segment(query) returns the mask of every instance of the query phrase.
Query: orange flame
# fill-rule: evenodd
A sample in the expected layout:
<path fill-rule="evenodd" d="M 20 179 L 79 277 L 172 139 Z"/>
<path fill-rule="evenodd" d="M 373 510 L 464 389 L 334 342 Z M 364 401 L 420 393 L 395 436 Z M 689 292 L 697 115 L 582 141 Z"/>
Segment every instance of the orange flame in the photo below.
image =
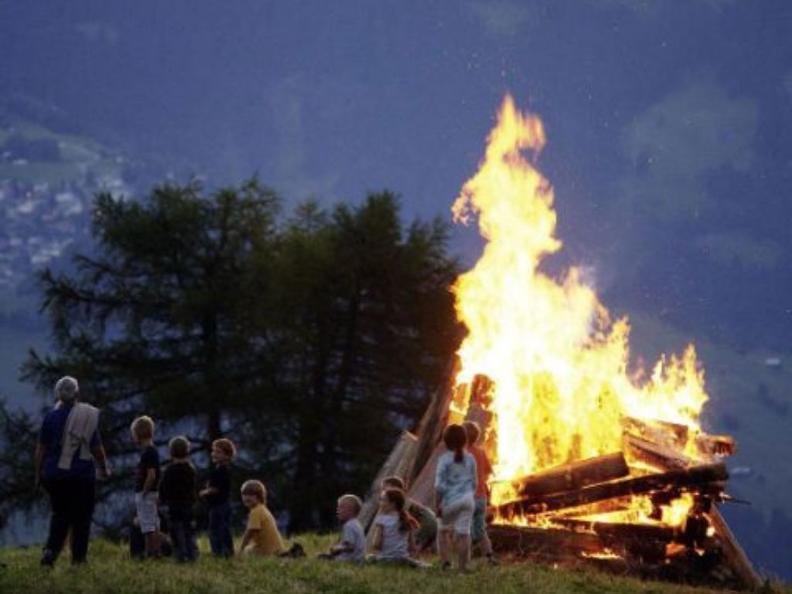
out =
<path fill-rule="evenodd" d="M 613 321 L 577 268 L 571 268 L 563 279 L 552 278 L 540 269 L 543 259 L 561 249 L 561 241 L 557 238 L 553 188 L 523 151 L 530 150 L 536 157 L 546 142 L 541 119 L 518 111 L 511 96 L 505 96 L 496 125 L 488 137 L 486 153 L 477 173 L 466 182 L 452 208 L 455 221 L 468 222 L 477 215 L 480 233 L 487 242 L 481 257 L 471 270 L 460 276 L 454 287 L 458 317 L 469 330 L 458 352 L 461 365 L 456 384 L 470 383 L 476 374 L 484 374 L 494 381 L 494 393 L 486 408 L 493 414 L 495 481 L 508 481 L 551 466 L 622 450 L 622 415 L 686 424 L 692 436 L 699 430 L 698 417 L 707 397 L 693 345 L 680 357 L 661 358 L 647 381 L 629 374 L 629 325 L 626 318 Z M 456 403 L 464 411 L 469 403 Z"/>

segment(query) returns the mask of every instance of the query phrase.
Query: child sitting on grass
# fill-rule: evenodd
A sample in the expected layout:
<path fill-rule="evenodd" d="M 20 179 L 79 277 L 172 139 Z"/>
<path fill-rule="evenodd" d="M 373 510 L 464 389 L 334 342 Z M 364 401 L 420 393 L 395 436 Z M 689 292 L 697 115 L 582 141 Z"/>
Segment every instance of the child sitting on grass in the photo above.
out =
<path fill-rule="evenodd" d="M 213 555 L 227 558 L 233 556 L 234 552 L 233 540 L 230 525 L 231 519 L 230 494 L 231 482 L 229 466 L 236 453 L 236 448 L 233 442 L 226 438 L 216 439 L 212 444 L 210 457 L 214 466 L 210 473 L 206 488 L 201 491 L 199 495 L 207 503 L 209 520 L 209 536 L 210 544 Z"/>
<path fill-rule="evenodd" d="M 249 514 L 246 529 L 240 547 L 240 555 L 274 556 L 284 552 L 284 545 L 275 520 L 266 505 L 266 489 L 263 483 L 257 480 L 248 480 L 241 487 L 242 502 L 249 510 Z"/>
<path fill-rule="evenodd" d="M 418 527 L 418 523 L 405 509 L 406 502 L 404 492 L 399 489 L 390 488 L 381 493 L 379 511 L 373 522 L 373 548 L 376 553 L 369 557 L 369 561 L 398 563 L 423 568 L 425 564 L 410 557 L 411 553 L 415 548 L 413 538 L 413 532 Z"/>
<path fill-rule="evenodd" d="M 342 561 L 360 562 L 365 560 L 366 537 L 358 516 L 362 508 L 362 502 L 358 496 L 351 494 L 345 494 L 338 499 L 337 506 L 337 517 L 342 526 L 340 541 L 331 547 L 330 552 L 319 555 L 322 559 Z"/>
<path fill-rule="evenodd" d="M 153 442 L 155 426 L 153 420 L 147 416 L 141 416 L 134 420 L 130 428 L 133 440 L 141 449 L 140 457 L 136 473 L 135 496 L 135 503 L 138 525 L 144 537 L 146 557 L 157 559 L 160 555 L 160 526 L 158 510 L 158 489 L 160 478 L 160 464 L 158 451 Z"/>
<path fill-rule="evenodd" d="M 418 527 L 414 535 L 415 547 L 416 553 L 420 553 L 426 550 L 430 550 L 434 545 L 436 540 L 438 523 L 435 513 L 427 507 L 410 498 L 406 498 L 406 502 L 405 507 L 406 511 L 416 519 L 418 523 Z M 401 477 L 395 476 L 391 476 L 384 478 L 381 484 L 381 492 L 389 488 L 395 488 L 400 490 L 406 495 L 407 492 L 405 482 Z"/>
<path fill-rule="evenodd" d="M 468 450 L 476 461 L 477 475 L 477 486 L 474 496 L 475 507 L 472 520 L 471 537 L 473 545 L 480 545 L 490 564 L 496 565 L 497 561 L 493 553 L 492 545 L 487 532 L 486 519 L 486 513 L 489 494 L 488 481 L 493 471 L 492 466 L 486 453 L 479 443 L 481 435 L 481 430 L 477 422 L 467 421 L 462 424 L 467 434 Z"/>
<path fill-rule="evenodd" d="M 195 561 L 198 555 L 193 528 L 193 508 L 196 497 L 196 472 L 189 460 L 190 445 L 186 437 L 180 436 L 172 439 L 169 444 L 170 455 L 172 460 L 164 470 L 160 486 L 160 501 L 167 509 L 168 526 L 176 560 L 181 562 L 188 561 Z"/>

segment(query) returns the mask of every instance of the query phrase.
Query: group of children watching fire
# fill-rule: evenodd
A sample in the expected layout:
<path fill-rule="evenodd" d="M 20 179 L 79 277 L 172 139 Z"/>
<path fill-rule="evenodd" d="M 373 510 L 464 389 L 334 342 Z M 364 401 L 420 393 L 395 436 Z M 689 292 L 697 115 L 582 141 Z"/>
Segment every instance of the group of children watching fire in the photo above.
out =
<path fill-rule="evenodd" d="M 475 422 L 447 426 L 443 436 L 447 451 L 439 457 L 435 476 L 436 512 L 406 496 L 407 487 L 401 477 L 391 476 L 382 481 L 377 512 L 367 536 L 358 517 L 363 507 L 361 499 L 353 494 L 344 494 L 337 500 L 337 517 L 342 527 L 339 541 L 319 557 L 327 560 L 357 562 L 388 562 L 420 567 L 427 566 L 417 555 L 436 546 L 444 569 L 452 566 L 452 560 L 461 571 L 467 570 L 473 544 L 478 544 L 490 563 L 496 563 L 486 529 L 487 483 L 492 469 L 484 449 L 478 445 L 481 430 Z M 179 561 L 195 561 L 198 554 L 193 526 L 193 509 L 199 496 L 208 508 L 208 533 L 212 554 L 222 557 L 234 556 L 234 547 L 231 530 L 231 492 L 230 465 L 236 453 L 235 445 L 228 439 L 216 439 L 211 446 L 212 468 L 204 488 L 198 489 L 196 472 L 190 461 L 190 445 L 186 437 L 175 437 L 169 441 L 170 463 L 161 470 L 159 454 L 154 444 L 155 424 L 149 416 L 140 416 L 131 425 L 132 438 L 141 449 L 135 484 L 135 522 L 143 536 L 146 557 L 160 557 L 162 537 L 160 515 L 166 517 L 173 555 Z M 298 544 L 287 550 L 274 518 L 267 506 L 266 486 L 260 480 L 248 480 L 241 486 L 241 499 L 249 514 L 238 554 L 266 556 L 301 556 L 302 549 Z"/>

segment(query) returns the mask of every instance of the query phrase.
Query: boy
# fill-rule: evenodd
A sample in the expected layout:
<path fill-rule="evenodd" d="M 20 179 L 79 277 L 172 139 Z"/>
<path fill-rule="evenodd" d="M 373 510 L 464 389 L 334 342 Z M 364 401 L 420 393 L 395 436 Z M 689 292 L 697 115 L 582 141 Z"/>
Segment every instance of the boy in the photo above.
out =
<path fill-rule="evenodd" d="M 169 448 L 172 461 L 164 470 L 159 490 L 160 500 L 167 508 L 169 530 L 176 560 L 181 562 L 188 561 L 195 561 L 197 557 L 197 549 L 192 525 L 193 519 L 193 507 L 195 502 L 196 482 L 196 472 L 189 460 L 190 445 L 186 437 L 180 436 L 172 439 L 169 444 Z"/>
<path fill-rule="evenodd" d="M 494 556 L 491 543 L 486 528 L 486 513 L 488 501 L 488 481 L 493 471 L 491 464 L 485 451 L 478 443 L 481 436 L 480 426 L 474 421 L 466 421 L 463 425 L 467 436 L 468 444 L 468 450 L 475 460 L 478 475 L 477 480 L 477 487 L 475 493 L 475 505 L 471 530 L 472 543 L 480 545 L 490 564 L 498 564 Z"/>
<path fill-rule="evenodd" d="M 407 499 L 406 511 L 418 521 L 419 526 L 415 533 L 414 537 L 416 549 L 416 553 L 431 549 L 436 540 L 438 524 L 436 516 L 432 510 L 412 499 Z M 391 488 L 396 488 L 406 493 L 406 486 L 402 478 L 395 476 L 391 476 L 384 478 L 381 484 L 381 492 Z"/>
<path fill-rule="evenodd" d="M 229 465 L 236 453 L 236 448 L 232 441 L 225 438 L 215 440 L 212 444 L 211 457 L 214 467 L 210 473 L 206 488 L 200 492 L 200 496 L 207 503 L 209 519 L 209 537 L 212 553 L 216 556 L 231 558 L 234 553 L 233 540 L 230 528 L 231 514 L 230 501 L 230 472 Z"/>
<path fill-rule="evenodd" d="M 366 538 L 358 516 L 362 508 L 362 500 L 354 494 L 344 494 L 337 500 L 337 517 L 342 526 L 340 541 L 331 547 L 329 553 L 321 554 L 320 558 L 332 560 L 357 562 L 361 562 L 365 560 Z"/>
<path fill-rule="evenodd" d="M 241 490 L 242 502 L 250 511 L 245 532 L 240 547 L 240 554 L 248 555 L 271 556 L 278 555 L 284 551 L 284 546 L 274 518 L 266 505 L 266 489 L 263 483 L 257 480 L 248 480 L 242 486 Z"/>
<path fill-rule="evenodd" d="M 140 416 L 133 421 L 130 428 L 133 440 L 141 449 L 141 453 L 136 473 L 135 496 L 135 502 L 137 517 L 140 529 L 144 537 L 146 557 L 157 559 L 160 555 L 160 539 L 159 535 L 160 525 L 158 511 L 158 489 L 160 477 L 160 463 L 158 451 L 154 445 L 153 440 L 155 426 L 153 420 L 148 416 Z"/>

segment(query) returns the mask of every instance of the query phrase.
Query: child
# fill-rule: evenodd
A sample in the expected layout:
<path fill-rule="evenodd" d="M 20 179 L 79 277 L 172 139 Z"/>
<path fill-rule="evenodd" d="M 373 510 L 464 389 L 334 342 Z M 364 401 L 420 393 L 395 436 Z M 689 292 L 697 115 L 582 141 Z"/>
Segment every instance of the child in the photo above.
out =
<path fill-rule="evenodd" d="M 373 521 L 373 549 L 378 552 L 369 559 L 373 561 L 384 561 L 401 563 L 417 567 L 425 564 L 410 557 L 410 553 L 414 550 L 413 531 L 418 527 L 418 523 L 405 509 L 405 495 L 401 489 L 388 488 L 381 494 L 379 512 Z"/>
<path fill-rule="evenodd" d="M 319 558 L 342 561 L 360 562 L 365 559 L 366 540 L 363 528 L 358 519 L 359 514 L 362 508 L 362 500 L 354 494 L 345 494 L 338 499 L 337 506 L 337 516 L 342 525 L 341 538 L 339 542 L 331 547 L 329 553 L 322 554 Z"/>
<path fill-rule="evenodd" d="M 477 486 L 477 471 L 476 462 L 472 455 L 465 451 L 467 436 L 464 428 L 457 424 L 451 424 L 444 430 L 443 439 L 448 450 L 439 457 L 436 471 L 435 486 L 438 515 L 440 522 L 438 537 L 438 549 L 444 569 L 450 567 L 450 552 L 455 552 L 459 570 L 465 571 L 469 562 L 471 545 L 470 541 L 471 523 L 475 505 L 474 496 Z"/>
<path fill-rule="evenodd" d="M 407 498 L 405 508 L 409 514 L 413 516 L 417 521 L 419 525 L 414 536 L 415 544 L 417 553 L 430 549 L 435 543 L 437 535 L 437 518 L 432 510 L 412 499 Z M 390 476 L 383 479 L 381 486 L 382 491 L 391 488 L 399 489 L 406 494 L 406 486 L 402 478 L 395 476 Z"/>
<path fill-rule="evenodd" d="M 284 546 L 274 518 L 266 505 L 266 489 L 263 483 L 257 480 L 248 480 L 241 487 L 242 502 L 250 511 L 245 532 L 240 547 L 240 554 L 267 556 L 278 555 L 284 551 Z"/>
<path fill-rule="evenodd" d="M 484 449 L 478 443 L 481 436 L 480 426 L 474 421 L 466 421 L 463 425 L 467 436 L 468 450 L 476 461 L 477 475 L 477 487 L 474 495 L 475 504 L 472 522 L 471 536 L 473 544 L 480 544 L 490 564 L 498 564 L 494 556 L 491 542 L 488 536 L 486 525 L 486 514 L 489 492 L 488 481 L 493 471 L 491 464 Z"/>
<path fill-rule="evenodd" d="M 172 439 L 169 444 L 169 448 L 172 461 L 164 470 L 160 486 L 160 500 L 167 508 L 167 512 L 169 531 L 174 549 L 174 555 L 177 561 L 195 561 L 197 557 L 197 549 L 192 525 L 193 519 L 193 507 L 195 502 L 196 482 L 196 472 L 189 460 L 189 441 L 183 435 Z"/>
<path fill-rule="evenodd" d="M 225 438 L 215 440 L 212 444 L 210 456 L 214 466 L 210 473 L 206 488 L 200 492 L 200 496 L 207 503 L 209 520 L 209 537 L 212 553 L 216 556 L 229 558 L 233 556 L 234 552 L 233 540 L 230 527 L 231 516 L 230 499 L 230 474 L 229 465 L 236 453 L 236 448 L 232 441 Z"/>
<path fill-rule="evenodd" d="M 153 442 L 155 424 L 149 416 L 141 416 L 134 420 L 130 428 L 133 440 L 141 449 L 140 459 L 137 468 L 135 490 L 135 504 L 138 523 L 145 540 L 145 551 L 147 557 L 156 558 L 160 557 L 160 525 L 158 511 L 158 489 L 160 477 L 160 464 L 158 451 Z"/>

